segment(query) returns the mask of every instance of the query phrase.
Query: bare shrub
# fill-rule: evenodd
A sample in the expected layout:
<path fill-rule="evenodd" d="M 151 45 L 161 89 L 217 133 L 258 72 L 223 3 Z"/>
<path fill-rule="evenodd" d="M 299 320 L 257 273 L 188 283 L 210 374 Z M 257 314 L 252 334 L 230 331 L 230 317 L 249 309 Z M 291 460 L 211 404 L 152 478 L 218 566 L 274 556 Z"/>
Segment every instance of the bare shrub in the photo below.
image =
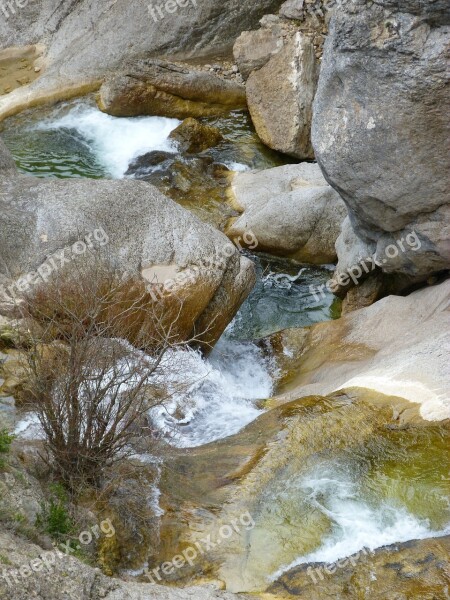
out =
<path fill-rule="evenodd" d="M 125 278 L 104 263 L 98 261 L 87 268 L 58 274 L 48 284 L 29 293 L 21 309 L 24 317 L 36 324 L 32 336 L 26 340 L 27 389 L 25 397 L 28 409 L 37 414 L 44 433 L 52 464 L 61 478 L 72 487 L 81 482 L 98 484 L 105 470 L 131 452 L 133 438 L 139 433 L 151 434 L 151 424 L 147 417 L 148 410 L 166 401 L 165 393 L 151 385 L 156 371 L 161 382 L 161 369 L 168 368 L 163 363 L 163 358 L 169 349 L 187 346 L 187 341 L 180 341 L 177 329 L 177 317 L 182 309 L 180 304 L 177 314 L 169 319 L 164 307 L 149 301 L 149 296 L 142 283 L 131 277 Z"/>

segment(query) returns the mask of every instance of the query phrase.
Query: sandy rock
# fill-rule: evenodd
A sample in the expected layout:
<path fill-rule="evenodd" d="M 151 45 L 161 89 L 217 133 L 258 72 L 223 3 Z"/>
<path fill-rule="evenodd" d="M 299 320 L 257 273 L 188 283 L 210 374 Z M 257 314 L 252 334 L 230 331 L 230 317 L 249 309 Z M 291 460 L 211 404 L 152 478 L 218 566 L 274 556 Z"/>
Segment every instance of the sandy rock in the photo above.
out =
<path fill-rule="evenodd" d="M 246 108 L 245 89 L 242 84 L 222 78 L 215 74 L 165 61 L 152 59 L 139 61 L 126 67 L 120 72 L 105 81 L 100 90 L 98 103 L 101 110 L 115 116 L 156 115 L 181 119 L 224 114 L 235 108 Z"/>
<path fill-rule="evenodd" d="M 358 237 L 370 245 L 374 245 L 384 273 L 408 274 L 410 281 L 425 281 L 431 274 L 450 268 L 448 191 L 450 187 L 448 154 L 443 152 L 448 136 L 442 125 L 448 112 L 447 101 L 446 47 L 448 42 L 448 29 L 443 2 L 424 3 L 413 0 L 384 1 L 370 4 L 363 1 L 344 0 L 333 14 L 330 33 L 326 45 L 314 108 L 313 143 L 317 159 L 328 182 L 337 189 L 348 206 L 352 225 Z M 385 255 L 386 246 L 415 232 L 420 240 L 420 249 L 408 248 L 397 256 Z"/>
<path fill-rule="evenodd" d="M 29 45 L 31 46 L 13 47 L 0 50 L 0 96 L 11 93 L 15 89 L 26 86 L 35 80 L 40 74 L 42 70 L 43 59 L 42 57 L 45 49 L 43 45 Z"/>
<path fill-rule="evenodd" d="M 283 402 L 312 394 L 328 394 L 345 388 L 354 387 L 368 388 L 381 393 L 400 397 L 420 405 L 420 413 L 424 419 L 436 421 L 450 418 L 450 367 L 443 348 L 448 346 L 450 279 L 440 284 L 419 290 L 406 297 L 388 296 L 370 306 L 350 313 L 338 320 L 316 325 L 306 330 L 291 329 L 274 335 L 272 339 L 278 355 L 283 359 L 285 370 L 295 374 L 280 390 L 279 400 Z M 320 298 L 320 290 L 314 291 Z"/>
<path fill-rule="evenodd" d="M 342 222 L 346 216 L 346 208 L 339 196 L 325 181 L 317 164 L 303 163 L 297 165 L 288 165 L 258 172 L 239 173 L 234 176 L 231 189 L 233 206 L 244 213 L 228 227 L 227 234 L 231 237 L 242 236 L 250 229 L 258 240 L 257 250 L 289 257 L 305 263 L 320 264 L 333 262 L 336 258 L 335 243 L 341 229 Z"/>
<path fill-rule="evenodd" d="M 300 33 L 296 33 L 280 52 L 271 58 L 265 66 L 251 74 L 247 83 L 247 99 L 250 112 L 257 132 L 263 142 L 271 148 L 300 159 L 314 158 L 310 135 L 312 115 L 312 105 L 316 89 L 319 69 L 312 42 Z"/>

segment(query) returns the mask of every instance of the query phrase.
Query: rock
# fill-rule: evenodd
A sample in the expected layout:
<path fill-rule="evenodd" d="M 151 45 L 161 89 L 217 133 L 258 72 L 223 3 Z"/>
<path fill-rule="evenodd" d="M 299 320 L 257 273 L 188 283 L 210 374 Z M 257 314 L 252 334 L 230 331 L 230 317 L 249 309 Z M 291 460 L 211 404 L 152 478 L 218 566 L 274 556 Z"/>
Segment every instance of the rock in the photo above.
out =
<path fill-rule="evenodd" d="M 247 83 L 247 102 L 257 132 L 262 141 L 271 148 L 300 159 L 314 158 L 314 152 L 311 143 L 310 134 L 312 115 L 312 105 L 315 93 L 319 70 L 313 44 L 300 33 L 296 33 L 280 52 L 271 58 L 265 66 L 251 74 Z"/>
<path fill-rule="evenodd" d="M 228 202 L 228 195 L 230 172 L 224 165 L 215 162 L 211 156 L 206 155 L 196 156 L 188 155 L 184 156 L 174 155 L 156 167 L 150 165 L 146 166 L 144 157 L 137 158 L 129 167 L 127 174 L 155 185 L 158 189 L 197 216 L 201 220 L 215 226 L 219 230 L 223 231 L 228 220 L 236 213 Z"/>
<path fill-rule="evenodd" d="M 13 467 L 7 475 L 0 473 L 0 511 L 2 511 L 2 515 L 8 514 L 20 515 L 20 519 L 33 526 L 42 512 L 42 508 L 44 504 L 44 496 L 38 481 L 26 472 L 23 468 L 18 472 L 20 465 L 15 457 L 11 457 L 11 462 Z"/>
<path fill-rule="evenodd" d="M 130 164 L 128 169 L 125 175 L 130 175 L 135 174 L 142 171 L 148 171 L 149 168 L 157 166 L 166 161 L 174 159 L 176 154 L 171 153 L 163 151 L 151 151 L 134 159 Z"/>
<path fill-rule="evenodd" d="M 40 600 L 92 600 L 99 598 L 106 600 L 236 600 L 246 600 L 246 596 L 236 596 L 227 592 L 219 591 L 212 586 L 190 587 L 183 589 L 175 589 L 158 585 L 127 582 L 104 576 L 98 568 L 93 568 L 70 555 L 59 552 L 45 552 L 43 556 L 47 559 L 48 567 L 42 560 L 38 563 L 33 562 L 38 568 L 32 572 L 29 563 L 43 555 L 43 548 L 25 540 L 11 532 L 1 531 L 0 536 L 0 553 L 8 558 L 8 564 L 4 566 L 3 575 L 0 579 L 0 594 L 3 600 L 28 600 L 32 598 Z M 17 572 L 24 565 L 33 576 L 23 577 Z M 16 584 L 14 578 L 11 574 L 14 569 L 20 585 Z"/>
<path fill-rule="evenodd" d="M 136 62 L 106 80 L 101 87 L 98 99 L 100 109 L 114 116 L 156 115 L 183 119 L 191 117 L 222 115 L 233 109 L 246 107 L 245 88 L 237 82 L 224 79 L 214 74 L 184 66 L 184 67 L 162 60 L 149 59 Z"/>
<path fill-rule="evenodd" d="M 9 93 L 16 89 L 29 84 L 37 78 L 42 69 L 42 59 L 45 49 L 44 45 L 29 45 L 27 46 L 7 48 L 0 51 L 0 96 L 6 93 Z"/>
<path fill-rule="evenodd" d="M 372 242 L 367 243 L 357 236 L 351 224 L 350 218 L 346 217 L 342 225 L 342 229 L 336 243 L 336 249 L 339 260 L 331 282 L 331 292 L 344 299 L 343 308 L 344 312 L 367 306 L 387 294 L 397 294 L 409 288 L 413 289 L 414 278 L 406 274 L 397 273 L 387 274 L 382 272 L 383 265 L 387 263 L 388 257 L 394 249 L 401 256 L 418 247 L 419 239 L 414 235 L 409 234 L 405 239 L 403 244 L 404 254 L 397 244 L 386 246 L 383 253 L 379 253 L 376 245 Z"/>
<path fill-rule="evenodd" d="M 344 315 L 355 310 L 369 306 L 382 297 L 384 289 L 383 279 L 380 273 L 377 273 L 376 275 L 367 279 L 356 286 L 351 288 L 345 297 L 342 306 L 342 314 Z"/>
<path fill-rule="evenodd" d="M 341 225 L 347 213 L 343 202 L 338 195 L 326 182 L 317 164 L 302 163 L 298 165 L 288 165 L 257 172 L 239 173 L 234 176 L 232 183 L 233 206 L 244 213 L 227 229 L 227 235 L 233 238 L 244 235 L 250 229 L 258 240 L 257 250 L 289 257 L 305 263 L 317 264 L 330 263 L 336 260 L 335 243 L 341 229 Z"/>
<path fill-rule="evenodd" d="M 304 0 L 288 0 L 281 6 L 279 14 L 284 18 L 298 20 L 302 20 L 304 15 Z"/>
<path fill-rule="evenodd" d="M 245 31 L 239 36 L 234 45 L 233 50 L 234 57 L 240 72 L 245 80 L 247 80 L 252 71 L 260 69 L 269 61 L 271 57 L 279 52 L 283 46 L 284 42 L 280 31 L 280 35 L 276 35 L 272 29 L 267 29 L 263 28 L 255 31 Z"/>
<path fill-rule="evenodd" d="M 278 400 L 284 402 L 313 394 L 327 394 L 352 387 L 368 388 L 379 393 L 400 397 L 420 405 L 420 415 L 427 420 L 450 419 L 450 404 L 447 391 L 450 384 L 450 368 L 442 349 L 447 345 L 450 316 L 446 309 L 450 295 L 450 279 L 440 284 L 417 291 L 406 297 L 392 296 L 385 297 L 369 307 L 352 312 L 338 320 L 319 324 L 307 329 L 291 329 L 272 336 L 270 342 L 278 358 L 279 369 L 288 374 L 285 382 L 280 384 Z M 320 288 L 310 290 L 320 298 Z"/>
<path fill-rule="evenodd" d="M 302 589 L 302 597 L 308 600 L 323 600 L 325 589 L 328 597 L 345 598 L 351 600 L 384 600 L 388 598 L 438 598 L 447 585 L 445 569 L 450 553 L 450 535 L 436 539 L 419 540 L 400 544 L 394 544 L 375 551 L 365 549 L 349 558 L 338 561 L 329 566 L 330 571 L 325 570 L 328 565 L 316 564 L 312 571 L 310 565 L 302 565 L 291 570 L 284 574 L 269 588 L 266 600 L 298 598 L 298 590 Z"/>
<path fill-rule="evenodd" d="M 165 307 L 168 316 L 182 300 L 181 314 L 177 322 L 177 331 L 181 337 L 190 336 L 194 330 L 205 332 L 201 339 L 204 344 L 214 343 L 229 323 L 254 284 L 254 268 L 252 262 L 241 256 L 222 233 L 205 224 L 163 195 L 152 186 L 142 181 L 75 180 L 39 179 L 22 175 L 0 182 L 0 229 L 10 233 L 0 241 L 0 253 L 4 261 L 1 266 L 16 283 L 13 293 L 20 297 L 17 285 L 24 286 L 22 277 L 29 273 L 35 274 L 25 281 L 25 290 L 32 285 L 43 285 L 43 278 L 34 272 L 45 265 L 47 279 L 62 266 L 61 249 L 68 263 L 84 252 L 87 260 L 97 252 L 87 253 L 88 243 L 99 252 L 103 247 L 108 261 L 114 262 L 120 270 L 138 278 L 153 295 L 149 299 Z M 175 287 L 176 293 L 169 293 Z"/>
<path fill-rule="evenodd" d="M 265 14 L 260 20 L 260 25 L 263 27 L 272 27 L 276 28 L 279 27 L 280 23 L 280 19 L 278 15 L 272 14 Z"/>
<path fill-rule="evenodd" d="M 17 168 L 14 159 L 2 140 L 0 139 L 0 177 L 4 177 L 11 176 L 17 173 Z"/>
<path fill-rule="evenodd" d="M 447 117 L 446 65 L 447 23 L 442 2 L 425 3 L 411 0 L 372 2 L 344 0 L 333 14 L 330 33 L 326 45 L 315 103 L 312 136 L 317 159 L 327 180 L 340 194 L 348 206 L 352 227 L 361 242 L 376 249 L 376 257 L 383 273 L 405 275 L 404 289 L 450 267 L 450 224 L 448 191 L 450 187 L 450 164 L 446 153 L 447 133 L 442 126 Z M 406 247 L 399 252 L 390 251 L 388 247 L 401 243 Z M 350 262 L 338 249 L 340 262 Z M 405 244 L 408 236 L 418 242 L 412 245 Z"/>
<path fill-rule="evenodd" d="M 181 152 L 194 153 L 199 153 L 218 145 L 224 138 L 216 127 L 204 125 L 194 118 L 187 118 L 179 126 L 170 133 L 169 138 L 176 141 Z"/>
<path fill-rule="evenodd" d="M 25 46 L 42 42 L 45 46 L 45 68 L 37 80 L 12 92 L 0 100 L 0 120 L 6 116 L 47 101 L 65 100 L 99 89 L 105 74 L 116 71 L 125 59 L 134 60 L 142 56 L 175 55 L 180 59 L 229 53 L 236 38 L 245 29 L 253 29 L 264 14 L 278 10 L 281 0 L 262 0 L 256 3 L 244 3 L 240 0 L 212 0 L 206 3 L 192 0 L 178 0 L 176 5 L 170 3 L 173 13 L 165 10 L 166 3 L 151 3 L 147 0 L 134 0 L 132 4 L 103 0 L 93 3 L 87 0 L 56 2 L 52 0 L 34 0 L 26 3 L 20 0 L 21 6 L 9 11 L 8 18 L 0 18 L 0 39 L 2 48 Z M 163 16 L 154 18 L 150 9 L 162 6 Z M 95 23 L 95 36 L 92 30 Z"/>

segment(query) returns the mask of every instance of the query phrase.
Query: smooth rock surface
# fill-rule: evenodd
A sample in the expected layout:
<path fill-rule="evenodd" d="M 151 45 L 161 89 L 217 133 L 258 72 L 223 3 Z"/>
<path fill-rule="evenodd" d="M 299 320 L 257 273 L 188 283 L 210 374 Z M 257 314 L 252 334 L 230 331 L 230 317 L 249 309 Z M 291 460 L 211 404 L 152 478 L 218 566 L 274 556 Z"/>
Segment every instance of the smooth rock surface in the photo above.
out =
<path fill-rule="evenodd" d="M 246 108 L 245 87 L 237 82 L 224 79 L 215 74 L 161 60 L 149 59 L 126 65 L 116 74 L 106 80 L 99 91 L 98 104 L 100 109 L 114 116 L 129 117 L 141 115 L 156 115 L 183 119 L 191 117 L 222 115 L 235 108 Z"/>
<path fill-rule="evenodd" d="M 138 181 L 74 180 L 40 179 L 24 176 L 17 176 L 0 179 L 0 230 L 5 233 L 0 240 L 1 273 L 13 280 L 35 271 L 52 257 L 56 264 L 55 273 L 64 263 L 58 257 L 62 249 L 68 264 L 76 258 L 71 246 L 90 233 L 93 241 L 95 231 L 108 260 L 114 262 L 120 270 L 140 278 L 147 268 L 157 265 L 173 265 L 180 276 L 177 292 L 172 296 L 163 289 L 161 301 L 169 304 L 183 301 L 183 306 L 179 322 L 180 332 L 183 337 L 194 332 L 205 332 L 202 340 L 207 343 L 214 343 L 229 323 L 254 284 L 254 268 L 250 260 L 240 255 L 222 233 L 202 222 L 147 183 Z M 152 278 L 144 281 L 152 286 L 165 284 L 166 280 Z"/>
<path fill-rule="evenodd" d="M 315 56 L 314 47 L 310 39 L 297 32 L 280 52 L 271 58 L 264 67 L 250 75 L 247 84 L 247 99 L 250 112 L 257 132 L 263 142 L 271 148 L 300 159 L 310 159 L 315 157 L 311 142 L 312 107 L 319 73 L 319 65 Z"/>
<path fill-rule="evenodd" d="M 227 229 L 227 234 L 231 237 L 243 236 L 250 229 L 258 240 L 257 251 L 265 251 L 292 258 L 302 262 L 314 264 L 332 263 L 336 258 L 335 243 L 341 229 L 341 225 L 347 213 L 345 205 L 338 195 L 326 182 L 317 164 L 303 163 L 296 165 L 288 165 L 257 172 L 239 173 L 234 176 L 231 188 L 233 206 L 244 213 Z"/>
<path fill-rule="evenodd" d="M 446 53 L 450 32 L 448 18 L 444 14 L 444 2 L 421 2 L 414 0 L 367 2 L 360 0 L 343 0 L 333 14 L 330 33 L 326 45 L 315 103 L 312 136 L 317 159 L 328 182 L 337 189 L 348 206 L 353 227 L 358 237 L 370 245 L 377 244 L 377 257 L 384 261 L 382 272 L 407 274 L 414 281 L 425 280 L 433 273 L 448 269 L 450 265 L 449 197 L 450 181 L 450 165 L 447 152 L 448 132 L 444 124 L 448 116 L 448 78 Z M 386 246 L 412 233 L 416 232 L 422 244 L 419 250 L 408 248 L 398 256 L 391 258 L 385 255 Z"/>
<path fill-rule="evenodd" d="M 344 388 L 355 387 L 368 388 L 384 394 L 400 397 L 420 405 L 420 414 L 426 420 L 441 420 L 450 418 L 450 365 L 448 360 L 450 317 L 450 279 L 440 284 L 422 289 L 406 297 L 392 296 L 385 297 L 369 307 L 354 311 L 338 320 L 319 324 L 306 329 L 291 329 L 272 336 L 271 343 L 279 359 L 281 369 L 295 375 L 288 378 L 280 388 L 279 402 L 283 402 L 312 394 L 328 394 Z"/>
<path fill-rule="evenodd" d="M 89 0 L 34 0 L 30 2 L 20 1 L 21 7 L 11 0 L 14 11 L 10 10 L 8 18 L 0 19 L 0 48 L 44 44 L 47 50 L 38 79 L 0 99 L 0 119 L 28 107 L 45 102 L 70 98 L 99 88 L 106 73 L 115 71 L 127 59 L 134 60 L 143 56 L 162 56 L 195 57 L 231 51 L 235 39 L 244 29 L 252 29 L 264 14 L 278 9 L 283 0 L 265 0 L 244 3 L 240 0 L 182 0 L 170 2 L 170 11 L 165 9 L 166 3 L 154 2 L 155 6 L 162 6 L 162 17 L 156 13 L 156 21 L 149 9 L 152 5 L 148 0 L 99 0 L 93 3 Z"/>

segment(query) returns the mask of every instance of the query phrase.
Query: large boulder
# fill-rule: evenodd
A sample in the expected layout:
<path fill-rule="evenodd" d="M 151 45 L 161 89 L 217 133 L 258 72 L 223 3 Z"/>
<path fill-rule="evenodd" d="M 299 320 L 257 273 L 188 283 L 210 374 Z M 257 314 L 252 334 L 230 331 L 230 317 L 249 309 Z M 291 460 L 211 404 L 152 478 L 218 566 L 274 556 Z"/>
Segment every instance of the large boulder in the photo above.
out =
<path fill-rule="evenodd" d="M 303 163 L 296 165 L 288 165 L 257 172 L 239 173 L 234 176 L 231 187 L 232 202 L 234 207 L 243 213 L 226 231 L 231 238 L 242 237 L 251 229 L 258 241 L 257 250 L 289 257 L 305 263 L 317 264 L 330 263 L 336 260 L 335 244 L 340 232 L 342 223 L 347 214 L 346 208 L 338 193 L 327 184 L 317 164 Z"/>
<path fill-rule="evenodd" d="M 103 249 L 108 261 L 115 265 L 120 271 L 136 278 L 146 285 L 150 295 L 148 300 L 180 313 L 176 327 L 180 336 L 188 339 L 197 331 L 203 344 L 213 344 L 220 336 L 253 286 L 254 280 L 253 264 L 241 255 L 226 237 L 214 228 L 202 222 L 147 183 L 142 181 L 74 180 L 40 179 L 18 175 L 0 178 L 0 273 L 9 280 L 0 291 L 8 297 L 20 296 L 20 292 L 42 285 L 61 269 L 66 269 L 80 255 L 90 259 L 90 249 Z"/>
<path fill-rule="evenodd" d="M 272 335 L 269 341 L 277 356 L 278 366 L 284 377 L 279 387 L 278 401 L 283 402 L 314 394 L 327 394 L 351 387 L 368 388 L 377 392 L 403 398 L 420 405 L 420 415 L 427 420 L 441 420 L 450 418 L 450 402 L 448 394 L 450 383 L 450 368 L 444 348 L 448 347 L 450 279 L 440 284 L 421 289 L 405 297 L 391 295 L 376 302 L 371 306 L 354 311 L 338 320 L 315 325 L 307 329 L 292 329 Z M 324 286 L 310 289 L 319 302 Z"/>
<path fill-rule="evenodd" d="M 312 136 L 317 159 L 327 180 L 340 194 L 348 206 L 351 223 L 355 236 L 374 251 L 378 266 L 383 273 L 406 275 L 403 286 L 420 283 L 432 274 L 450 268 L 450 212 L 448 191 L 450 187 L 450 166 L 447 153 L 448 133 L 444 126 L 448 113 L 448 74 L 446 70 L 446 48 L 449 38 L 449 23 L 446 3 L 441 1 L 424 3 L 418 0 L 381 1 L 370 4 L 362 0 L 343 0 L 333 15 L 330 33 L 326 45 L 315 103 Z M 340 262 L 350 263 L 348 256 L 343 256 L 338 248 Z M 405 243 L 408 237 L 418 239 L 415 245 Z"/>
<path fill-rule="evenodd" d="M 99 88 L 105 73 L 116 70 L 124 60 L 142 57 L 168 55 L 183 58 L 229 52 L 237 36 L 245 29 L 252 29 L 264 14 L 278 9 L 283 0 L 261 0 L 255 3 L 238 0 L 212 0 L 205 2 L 198 0 L 172 0 L 152 3 L 147 0 L 116 0 L 99 0 L 93 3 L 89 0 L 39 0 L 15 2 L 11 0 L 5 7 L 8 17 L 0 9 L 0 49 L 16 46 L 27 46 L 42 43 L 46 46 L 45 59 L 37 65 L 39 77 L 29 85 L 22 86 L 0 100 L 0 119 L 39 103 L 70 98 Z"/>
<path fill-rule="evenodd" d="M 278 32 L 272 28 L 260 28 L 262 29 L 251 31 L 244 31 L 236 41 L 233 48 L 233 52 L 235 60 L 240 72 L 245 80 L 247 80 L 252 71 L 260 69 L 269 61 L 271 57 L 279 52 L 284 44 L 283 38 L 280 31 Z"/>
<path fill-rule="evenodd" d="M 246 108 L 245 88 L 242 84 L 193 67 L 184 66 L 161 60 L 141 60 L 126 66 L 118 73 L 106 79 L 100 90 L 98 103 L 101 110 L 115 116 L 128 117 L 142 115 L 157 115 L 182 119 L 192 117 L 221 115 L 235 108 Z"/>
<path fill-rule="evenodd" d="M 311 142 L 312 107 L 319 73 L 319 64 L 316 58 L 313 44 L 310 39 L 298 32 L 293 36 L 291 40 L 260 69 L 251 73 L 247 83 L 247 102 L 257 132 L 262 141 L 271 148 L 300 159 L 310 159 L 315 157 Z"/>

